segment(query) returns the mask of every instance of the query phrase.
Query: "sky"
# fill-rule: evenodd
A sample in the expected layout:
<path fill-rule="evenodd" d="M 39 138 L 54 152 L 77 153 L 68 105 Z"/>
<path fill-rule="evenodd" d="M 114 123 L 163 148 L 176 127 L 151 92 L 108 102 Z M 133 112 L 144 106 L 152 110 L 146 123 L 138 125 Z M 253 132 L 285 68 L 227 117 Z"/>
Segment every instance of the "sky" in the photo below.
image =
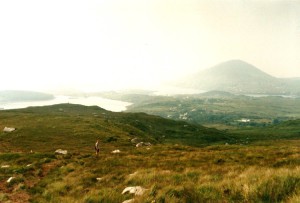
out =
<path fill-rule="evenodd" d="M 235 59 L 243 60 L 255 66 L 265 72 L 276 77 L 300 77 L 300 0 L 143 0 L 42 0 L 1 0 L 0 5 L 0 89 L 46 90 L 63 89 L 77 89 L 87 91 L 97 91 L 119 89 L 156 87 L 163 82 L 200 71 L 225 61 Z"/>

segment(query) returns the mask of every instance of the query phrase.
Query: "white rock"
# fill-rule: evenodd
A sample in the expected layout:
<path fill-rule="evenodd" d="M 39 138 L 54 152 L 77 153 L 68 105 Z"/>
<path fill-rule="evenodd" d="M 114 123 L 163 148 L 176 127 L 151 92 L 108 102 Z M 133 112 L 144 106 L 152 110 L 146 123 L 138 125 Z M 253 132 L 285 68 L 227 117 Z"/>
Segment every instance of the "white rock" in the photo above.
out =
<path fill-rule="evenodd" d="M 136 144 L 136 147 L 142 147 L 144 143 L 143 142 L 139 142 L 141 143 Z"/>
<path fill-rule="evenodd" d="M 127 187 L 123 190 L 122 194 L 126 194 L 128 192 L 131 194 L 136 194 L 134 195 L 140 196 L 144 194 L 144 192 L 148 189 L 143 188 L 140 186 L 134 186 L 132 187 Z"/>
<path fill-rule="evenodd" d="M 11 166 L 9 165 L 2 165 L 1 168 L 9 168 Z"/>
<path fill-rule="evenodd" d="M 29 164 L 27 165 L 25 166 L 28 167 L 29 167 L 33 164 Z"/>
<path fill-rule="evenodd" d="M 3 131 L 6 132 L 12 132 L 16 130 L 16 128 L 10 127 L 4 127 Z"/>
<path fill-rule="evenodd" d="M 97 181 L 102 181 L 104 179 L 102 178 L 96 178 Z"/>
<path fill-rule="evenodd" d="M 9 183 L 16 177 L 10 177 L 7 181 L 7 183 Z"/>
<path fill-rule="evenodd" d="M 117 149 L 117 150 L 112 151 L 111 153 L 117 154 L 115 153 L 120 153 L 121 151 Z"/>
<path fill-rule="evenodd" d="M 55 152 L 55 153 L 60 154 L 66 155 L 67 154 L 67 150 L 57 149 Z"/>
<path fill-rule="evenodd" d="M 151 143 L 149 142 L 141 142 L 137 144 L 136 143 L 136 147 L 149 146 L 151 146 Z"/>
<path fill-rule="evenodd" d="M 135 200 L 133 199 L 128 199 L 130 200 L 126 200 L 121 203 L 131 203 Z"/>

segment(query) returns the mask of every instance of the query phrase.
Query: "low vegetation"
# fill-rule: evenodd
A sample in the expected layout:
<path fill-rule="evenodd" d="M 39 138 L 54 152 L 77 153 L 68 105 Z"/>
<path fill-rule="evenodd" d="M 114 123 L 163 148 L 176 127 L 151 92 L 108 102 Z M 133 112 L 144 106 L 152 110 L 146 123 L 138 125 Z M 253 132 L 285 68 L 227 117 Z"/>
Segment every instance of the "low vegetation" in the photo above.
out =
<path fill-rule="evenodd" d="M 1 191 L 0 202 L 16 201 L 22 202 L 122 202 L 128 199 L 134 198 L 136 202 L 261 202 L 297 202 L 300 197 L 300 177 L 299 140 L 277 143 L 271 146 L 267 142 L 259 145 L 240 146 L 234 145 L 218 145 L 199 148 L 177 145 L 158 145 L 148 148 L 141 148 L 129 147 L 123 148 L 119 154 L 111 154 L 111 148 L 103 148 L 99 156 L 94 155 L 92 150 L 88 153 L 72 153 L 68 155 L 54 155 L 54 153 L 8 153 L 0 155 L 1 164 L 9 165 L 9 168 L 1 168 Z M 131 194 L 121 194 L 124 188 L 129 186 L 140 186 L 148 190 L 141 196 L 135 196 Z M 6 183 L 8 177 L 15 177 L 12 182 Z"/>
<path fill-rule="evenodd" d="M 298 122 L 292 121 L 268 128 L 262 133 L 258 130 L 252 129 L 247 129 L 239 131 L 220 131 L 182 122 L 163 119 L 159 117 L 142 114 L 115 113 L 109 112 L 97 107 L 87 107 L 76 105 L 63 104 L 54 106 L 5 111 L 0 113 L 1 129 L 5 126 L 17 127 L 16 131 L 8 133 L 0 132 L 0 202 L 90 202 L 121 202 L 131 199 L 135 202 L 235 202 L 300 202 L 300 146 Z M 140 186 L 146 190 L 141 196 L 121 192 L 128 186 Z M 131 141 L 133 137 L 141 140 L 151 142 L 151 146 L 136 147 Z M 97 157 L 92 146 L 97 138 L 101 140 L 100 153 Z M 59 148 L 69 151 L 67 155 L 53 153 Z M 111 153 L 117 149 L 121 152 Z"/>

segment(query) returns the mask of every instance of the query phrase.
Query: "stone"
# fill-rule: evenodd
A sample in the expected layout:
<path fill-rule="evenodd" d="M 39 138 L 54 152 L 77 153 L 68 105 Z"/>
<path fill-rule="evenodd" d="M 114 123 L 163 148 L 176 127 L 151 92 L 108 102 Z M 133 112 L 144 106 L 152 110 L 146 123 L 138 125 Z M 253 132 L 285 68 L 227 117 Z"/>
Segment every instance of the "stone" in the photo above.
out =
<path fill-rule="evenodd" d="M 143 142 L 141 142 L 137 144 L 136 143 L 136 147 L 142 147 L 143 146 Z"/>
<path fill-rule="evenodd" d="M 12 132 L 16 130 L 16 128 L 10 127 L 4 127 L 3 132 Z"/>
<path fill-rule="evenodd" d="M 151 146 L 151 143 L 149 142 L 141 142 L 137 144 L 136 143 L 136 147 L 149 146 Z"/>
<path fill-rule="evenodd" d="M 143 195 L 144 193 L 147 189 L 144 188 L 140 186 L 135 186 L 131 187 L 127 187 L 123 190 L 122 194 L 126 194 L 128 191 L 131 195 L 132 194 L 139 196 Z"/>
<path fill-rule="evenodd" d="M 117 149 L 117 150 L 112 151 L 111 153 L 117 154 L 115 153 L 120 153 L 121 151 Z"/>
<path fill-rule="evenodd" d="M 142 141 L 138 138 L 133 138 L 132 140 L 131 138 L 131 143 L 135 143 L 134 144 L 141 142 Z"/>
<path fill-rule="evenodd" d="M 67 155 L 67 150 L 58 149 L 54 152 L 57 154 Z"/>

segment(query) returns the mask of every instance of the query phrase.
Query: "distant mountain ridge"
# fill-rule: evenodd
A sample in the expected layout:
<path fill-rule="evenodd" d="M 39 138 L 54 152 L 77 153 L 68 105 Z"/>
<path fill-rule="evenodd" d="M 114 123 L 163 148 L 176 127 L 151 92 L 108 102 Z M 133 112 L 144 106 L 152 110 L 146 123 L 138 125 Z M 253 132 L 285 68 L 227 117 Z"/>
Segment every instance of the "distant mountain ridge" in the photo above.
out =
<path fill-rule="evenodd" d="M 283 79 L 274 77 L 262 71 L 256 67 L 248 63 L 241 60 L 231 60 L 219 64 L 208 69 L 192 75 L 185 78 L 178 82 L 177 85 L 206 91 L 224 91 L 232 93 L 241 94 L 300 94 L 300 78 L 293 78 Z"/>

